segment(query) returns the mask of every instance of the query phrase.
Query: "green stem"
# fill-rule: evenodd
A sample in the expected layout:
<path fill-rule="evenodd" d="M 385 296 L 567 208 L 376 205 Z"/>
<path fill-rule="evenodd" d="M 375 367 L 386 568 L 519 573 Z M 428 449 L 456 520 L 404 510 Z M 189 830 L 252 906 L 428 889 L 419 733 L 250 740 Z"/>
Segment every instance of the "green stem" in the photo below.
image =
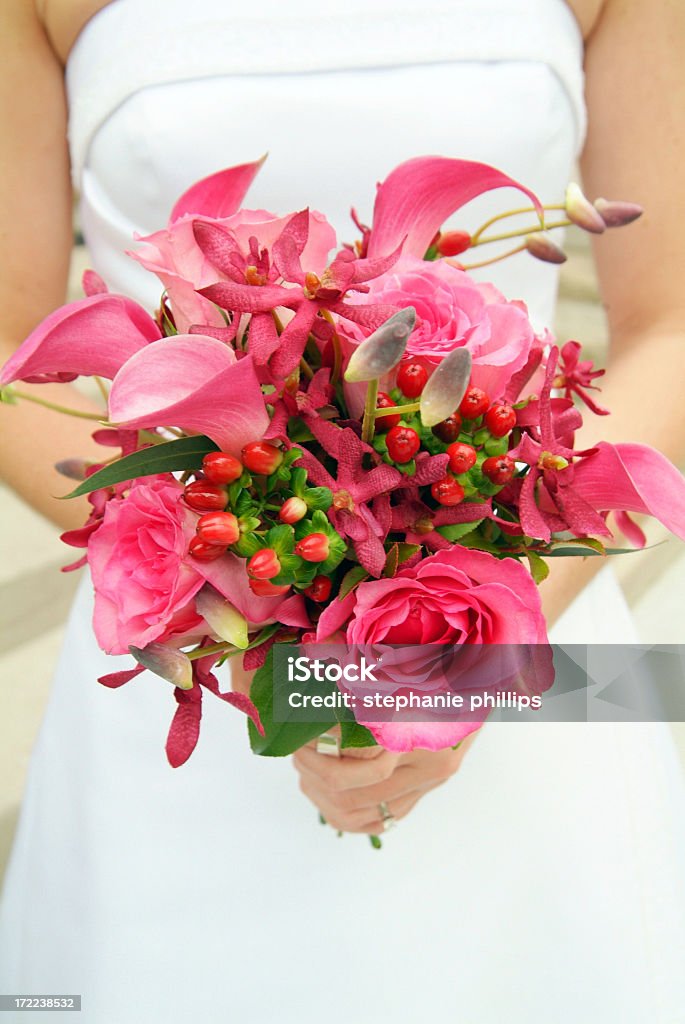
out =
<path fill-rule="evenodd" d="M 506 252 L 494 257 L 478 262 L 470 264 L 459 264 L 461 270 L 468 271 L 490 265 L 505 259 L 520 252 L 526 251 L 526 247 L 525 244 L 516 247 Z"/>
<path fill-rule="evenodd" d="M 109 425 L 104 414 L 89 413 L 84 411 L 75 410 L 13 389 L 12 394 L 15 397 L 44 407 L 57 412 L 74 417 L 96 421 L 104 425 Z"/>
<path fill-rule="evenodd" d="M 369 443 L 373 440 L 375 429 L 375 419 L 378 391 L 378 379 L 368 381 L 362 427 L 362 441 Z"/>
<path fill-rule="evenodd" d="M 472 236 L 472 245 L 476 243 L 485 230 L 493 224 L 499 221 L 515 215 L 520 215 L 537 212 L 534 206 L 527 206 L 503 212 L 492 217 L 482 224 Z M 561 211 L 565 210 L 564 204 L 551 204 L 543 206 L 543 211 Z"/>
<path fill-rule="evenodd" d="M 497 241 L 505 240 L 524 236 L 538 232 L 543 229 L 539 224 L 518 229 L 510 232 L 506 232 L 480 239 L 476 241 L 472 241 L 471 248 Z M 567 227 L 573 223 L 569 220 L 565 219 L 544 225 L 544 230 L 547 231 L 558 228 Z"/>
<path fill-rule="evenodd" d="M 387 416 L 394 415 L 403 415 L 406 413 L 412 413 L 420 410 L 420 402 L 414 402 L 375 410 L 374 417 L 376 419 Z"/>

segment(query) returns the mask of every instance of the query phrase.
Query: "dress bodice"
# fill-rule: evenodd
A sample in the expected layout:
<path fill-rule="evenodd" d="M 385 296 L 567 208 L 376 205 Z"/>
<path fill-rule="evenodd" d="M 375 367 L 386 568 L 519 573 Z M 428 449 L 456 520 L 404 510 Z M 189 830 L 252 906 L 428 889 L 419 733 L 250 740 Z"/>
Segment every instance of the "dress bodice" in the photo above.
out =
<path fill-rule="evenodd" d="M 254 159 L 268 151 L 269 158 L 250 191 L 246 205 L 285 214 L 308 205 L 325 213 L 344 242 L 357 236 L 348 214 L 352 204 L 368 222 L 376 183 L 401 161 L 420 154 L 435 153 L 490 162 L 535 190 L 544 202 L 560 198 L 584 135 L 582 41 L 574 16 L 562 0 L 429 0 L 421 5 L 405 0 L 332 0 L 316 7 L 299 0 L 284 5 L 273 0 L 235 10 L 223 0 L 164 0 L 162 16 L 158 0 L 115 0 L 91 19 L 77 40 L 67 66 L 73 181 L 81 193 L 83 227 L 93 264 L 113 287 L 136 295 L 150 305 L 158 299 L 158 285 L 123 254 L 134 232 L 148 233 L 163 226 L 175 199 L 193 181 L 222 167 Z M 556 289 L 556 270 L 522 255 L 481 273 L 513 298 L 525 299 L 537 324 L 550 323 Z M 477 201 L 455 219 L 459 226 L 471 227 L 515 197 L 500 192 Z"/>

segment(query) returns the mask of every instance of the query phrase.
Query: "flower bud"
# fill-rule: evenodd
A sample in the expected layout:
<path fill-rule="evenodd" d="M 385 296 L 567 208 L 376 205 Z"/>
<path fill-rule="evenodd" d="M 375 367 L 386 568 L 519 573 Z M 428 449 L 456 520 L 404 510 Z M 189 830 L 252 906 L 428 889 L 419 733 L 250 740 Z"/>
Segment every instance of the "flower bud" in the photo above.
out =
<path fill-rule="evenodd" d="M 244 465 L 249 471 L 259 475 L 270 475 L 280 466 L 283 460 L 283 453 L 278 447 L 266 441 L 255 441 L 246 445 L 242 450 L 242 460 Z"/>
<path fill-rule="evenodd" d="M 208 453 L 203 459 L 203 470 L 207 479 L 216 484 L 229 484 L 240 478 L 243 471 L 242 465 L 238 459 L 228 453 L 216 451 Z"/>
<path fill-rule="evenodd" d="M 228 494 L 225 488 L 204 479 L 200 479 L 187 484 L 184 491 L 184 498 L 187 504 L 196 511 L 202 512 L 224 510 L 228 502 Z"/>
<path fill-rule="evenodd" d="M 86 478 L 89 465 L 84 459 L 74 457 L 58 461 L 55 465 L 55 470 L 62 475 L 70 479 L 78 481 L 82 481 Z"/>
<path fill-rule="evenodd" d="M 290 589 L 290 585 L 277 585 L 273 584 L 268 580 L 250 578 L 248 582 L 250 589 L 255 596 L 264 597 L 275 597 L 285 595 Z"/>
<path fill-rule="evenodd" d="M 154 642 L 141 649 L 134 646 L 129 647 L 130 652 L 137 662 L 150 671 L 176 686 L 182 689 L 190 689 L 193 685 L 191 660 L 183 652 L 163 644 Z"/>
<path fill-rule="evenodd" d="M 536 232 L 525 237 L 525 246 L 528 252 L 536 258 L 548 263 L 559 264 L 564 263 L 568 257 L 563 251 L 551 238 L 547 232 Z"/>
<path fill-rule="evenodd" d="M 276 552 L 272 549 L 266 548 L 255 553 L 249 560 L 247 566 L 248 575 L 256 579 L 265 580 L 269 580 L 277 576 L 281 571 L 281 565 Z"/>
<path fill-rule="evenodd" d="M 439 234 L 435 243 L 435 247 L 441 256 L 454 257 L 467 250 L 471 244 L 471 236 L 468 232 L 461 230 L 454 230 Z"/>
<path fill-rule="evenodd" d="M 309 598 L 317 602 L 325 602 L 330 596 L 332 587 L 332 583 L 329 577 L 322 575 L 317 575 L 309 586 L 303 591 Z"/>
<path fill-rule="evenodd" d="M 606 225 L 604 220 L 597 210 L 584 195 L 577 183 L 570 183 L 567 188 L 565 199 L 565 208 L 568 218 L 576 225 L 590 232 L 599 234 L 604 232 Z"/>
<path fill-rule="evenodd" d="M 357 382 L 375 380 L 382 377 L 397 365 L 405 351 L 408 339 L 416 324 L 416 310 L 411 306 L 400 310 L 392 316 L 358 346 L 353 352 L 344 375 L 346 382 Z"/>
<path fill-rule="evenodd" d="M 306 561 L 316 563 L 325 561 L 328 557 L 329 553 L 329 539 L 326 534 L 316 532 L 306 536 L 296 543 L 295 548 L 295 553 Z"/>
<path fill-rule="evenodd" d="M 460 348 L 452 351 L 439 363 L 423 390 L 420 401 L 420 414 L 423 425 L 427 427 L 433 427 L 450 417 L 458 407 L 464 396 L 471 375 L 471 355 L 467 348 Z"/>
<path fill-rule="evenodd" d="M 233 513 L 226 511 L 216 511 L 207 513 L 201 516 L 196 527 L 198 536 L 209 545 L 216 545 L 226 547 L 237 542 L 240 536 L 240 530 L 237 518 Z"/>
<path fill-rule="evenodd" d="M 241 649 L 245 649 L 249 641 L 247 620 L 231 603 L 223 598 L 214 588 L 207 584 L 197 594 L 195 600 L 197 613 L 203 617 L 214 634 L 221 639 Z"/>
<path fill-rule="evenodd" d="M 626 225 L 639 218 L 643 212 L 643 208 L 637 204 L 628 202 L 618 201 L 609 201 L 603 198 L 599 198 L 595 200 L 594 206 L 601 216 L 607 227 L 618 227 Z"/>
<path fill-rule="evenodd" d="M 306 502 L 300 497 L 295 496 L 287 499 L 283 504 L 278 514 L 279 519 L 284 523 L 292 525 L 301 520 L 307 514 L 308 508 Z"/>

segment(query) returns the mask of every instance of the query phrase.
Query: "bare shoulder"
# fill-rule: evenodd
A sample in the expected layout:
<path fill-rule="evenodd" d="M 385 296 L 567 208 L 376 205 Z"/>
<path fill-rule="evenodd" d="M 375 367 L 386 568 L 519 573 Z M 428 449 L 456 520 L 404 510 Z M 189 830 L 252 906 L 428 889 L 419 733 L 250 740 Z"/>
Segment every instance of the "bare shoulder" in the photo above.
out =
<path fill-rule="evenodd" d="M 569 7 L 574 15 L 582 33 L 583 38 L 586 42 L 599 20 L 606 2 L 606 0 L 567 0 Z"/>
<path fill-rule="evenodd" d="M 62 65 L 65 64 L 76 40 L 88 21 L 113 0 L 18 0 L 26 7 L 33 7 L 35 15 L 41 24 L 54 52 Z"/>

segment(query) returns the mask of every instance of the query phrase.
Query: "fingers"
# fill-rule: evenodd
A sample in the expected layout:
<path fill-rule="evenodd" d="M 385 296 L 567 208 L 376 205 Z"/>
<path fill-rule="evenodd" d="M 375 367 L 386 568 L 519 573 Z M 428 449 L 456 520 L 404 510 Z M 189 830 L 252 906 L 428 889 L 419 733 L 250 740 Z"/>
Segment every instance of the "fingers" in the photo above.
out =
<path fill-rule="evenodd" d="M 304 746 L 293 755 L 293 762 L 298 770 L 315 776 L 320 780 L 322 787 L 333 792 L 339 792 L 378 784 L 390 778 L 398 764 L 401 755 L 391 753 L 379 747 L 361 749 L 379 751 L 371 757 L 348 756 L 347 751 L 340 759 L 316 753 L 310 746 Z"/>

